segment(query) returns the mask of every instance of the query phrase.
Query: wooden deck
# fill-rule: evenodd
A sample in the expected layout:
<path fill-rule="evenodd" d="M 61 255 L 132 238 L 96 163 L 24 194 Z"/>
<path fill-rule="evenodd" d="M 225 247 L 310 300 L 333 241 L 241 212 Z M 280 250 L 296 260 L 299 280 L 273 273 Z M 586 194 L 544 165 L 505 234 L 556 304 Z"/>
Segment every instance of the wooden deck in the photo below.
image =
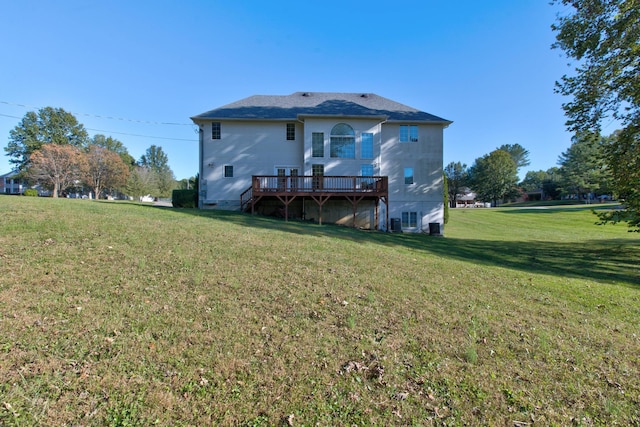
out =
<path fill-rule="evenodd" d="M 299 197 L 308 198 L 316 202 L 319 209 L 319 223 L 322 224 L 322 207 L 329 199 L 343 198 L 349 201 L 353 208 L 353 223 L 356 227 L 356 216 L 358 203 L 364 200 L 372 200 L 376 201 L 375 228 L 379 229 L 379 202 L 388 203 L 388 176 L 374 176 L 370 177 L 362 176 L 252 176 L 252 186 L 242 193 L 240 202 L 242 211 L 249 210 L 254 214 L 256 205 L 265 197 L 276 198 L 284 205 L 284 218 L 288 219 L 288 208 L 291 202 Z M 385 221 L 388 230 L 388 209 L 387 210 Z"/>

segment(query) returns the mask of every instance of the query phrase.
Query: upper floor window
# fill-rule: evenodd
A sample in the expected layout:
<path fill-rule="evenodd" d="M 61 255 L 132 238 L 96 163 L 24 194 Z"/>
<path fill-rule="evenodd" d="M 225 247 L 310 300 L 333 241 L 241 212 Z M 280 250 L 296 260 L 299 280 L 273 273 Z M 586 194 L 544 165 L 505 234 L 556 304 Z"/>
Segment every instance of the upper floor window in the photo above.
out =
<path fill-rule="evenodd" d="M 295 140 L 295 123 L 287 123 L 286 126 L 286 140 L 291 141 L 291 140 Z"/>
<path fill-rule="evenodd" d="M 407 167 L 409 168 L 404 168 L 404 180 L 405 184 L 414 184 L 414 173 L 413 168 L 411 168 Z"/>
<path fill-rule="evenodd" d="M 400 125 L 400 143 L 413 142 L 418 142 L 418 125 Z"/>
<path fill-rule="evenodd" d="M 355 133 L 352 127 L 344 123 L 336 124 L 331 131 L 330 142 L 330 156 L 334 158 L 355 158 Z"/>
<path fill-rule="evenodd" d="M 225 165 L 224 168 L 224 177 L 227 178 L 233 177 L 233 165 Z"/>
<path fill-rule="evenodd" d="M 361 159 L 373 159 L 373 133 L 362 133 L 361 142 Z"/>
<path fill-rule="evenodd" d="M 221 123 L 219 122 L 212 122 L 212 139 L 221 139 Z"/>
<path fill-rule="evenodd" d="M 312 132 L 312 157 L 324 157 L 324 133 L 320 132 Z"/>

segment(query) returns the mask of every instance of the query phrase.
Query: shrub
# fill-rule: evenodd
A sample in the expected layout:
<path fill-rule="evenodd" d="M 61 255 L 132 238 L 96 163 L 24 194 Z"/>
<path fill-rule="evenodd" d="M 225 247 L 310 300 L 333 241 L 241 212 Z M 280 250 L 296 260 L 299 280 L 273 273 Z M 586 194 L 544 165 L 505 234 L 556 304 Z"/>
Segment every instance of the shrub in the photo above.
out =
<path fill-rule="evenodd" d="M 26 189 L 23 193 L 24 196 L 35 197 L 39 196 L 38 195 L 38 191 L 35 189 Z"/>
<path fill-rule="evenodd" d="M 196 208 L 198 203 L 197 192 L 196 190 L 173 190 L 172 197 L 172 203 L 173 207 L 180 208 Z"/>

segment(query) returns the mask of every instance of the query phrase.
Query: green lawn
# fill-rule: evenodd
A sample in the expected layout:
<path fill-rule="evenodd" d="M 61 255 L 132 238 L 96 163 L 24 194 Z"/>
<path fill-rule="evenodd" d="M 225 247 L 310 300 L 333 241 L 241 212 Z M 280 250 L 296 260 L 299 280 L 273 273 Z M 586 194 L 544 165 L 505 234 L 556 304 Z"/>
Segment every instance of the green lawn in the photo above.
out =
<path fill-rule="evenodd" d="M 597 226 L 589 207 L 453 209 L 443 237 L 358 231 L 341 227 L 289 222 L 234 213 L 161 208 L 124 203 L 0 196 L 0 426 L 62 425 L 83 426 L 322 425 L 627 425 L 640 423 L 640 237 L 620 225 Z"/>

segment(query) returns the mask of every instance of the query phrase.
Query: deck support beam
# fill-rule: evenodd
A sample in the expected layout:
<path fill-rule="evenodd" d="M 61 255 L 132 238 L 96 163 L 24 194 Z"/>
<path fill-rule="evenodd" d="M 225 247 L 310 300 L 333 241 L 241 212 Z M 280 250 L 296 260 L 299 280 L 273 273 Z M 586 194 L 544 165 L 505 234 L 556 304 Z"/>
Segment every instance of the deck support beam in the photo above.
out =
<path fill-rule="evenodd" d="M 276 195 L 277 199 L 284 204 L 285 208 L 285 222 L 288 222 L 288 216 L 289 218 L 288 210 L 289 204 L 298 196 L 294 195 Z"/>
<path fill-rule="evenodd" d="M 311 195 L 311 198 L 317 203 L 319 210 L 319 223 L 321 226 L 322 222 L 322 208 L 325 203 L 331 198 L 331 195 L 324 195 L 318 194 L 320 195 Z"/>

